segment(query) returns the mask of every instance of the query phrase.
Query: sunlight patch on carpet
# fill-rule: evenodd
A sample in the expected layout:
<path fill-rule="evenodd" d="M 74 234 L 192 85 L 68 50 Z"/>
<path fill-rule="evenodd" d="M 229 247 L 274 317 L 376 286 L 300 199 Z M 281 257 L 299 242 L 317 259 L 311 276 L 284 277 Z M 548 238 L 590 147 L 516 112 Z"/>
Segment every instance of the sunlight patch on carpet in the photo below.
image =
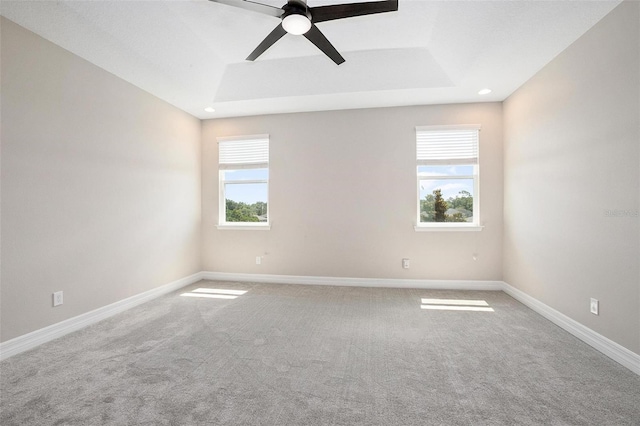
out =
<path fill-rule="evenodd" d="M 240 296 L 245 294 L 248 291 L 242 290 L 224 289 L 198 288 L 189 292 L 180 294 L 180 296 L 191 297 L 207 298 L 224 299 L 235 299 Z"/>
<path fill-rule="evenodd" d="M 489 312 L 494 312 L 494 309 L 490 307 L 488 303 L 484 300 L 449 299 L 441 299 L 421 298 L 421 309 L 426 310 L 439 310 L 462 311 Z"/>

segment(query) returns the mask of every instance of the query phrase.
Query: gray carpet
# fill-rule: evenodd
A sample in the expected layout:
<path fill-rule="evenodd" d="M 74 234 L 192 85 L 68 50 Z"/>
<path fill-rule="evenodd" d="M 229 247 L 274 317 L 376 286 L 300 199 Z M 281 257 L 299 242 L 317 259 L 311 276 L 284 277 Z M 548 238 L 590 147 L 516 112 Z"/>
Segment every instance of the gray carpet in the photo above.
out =
<path fill-rule="evenodd" d="M 0 425 L 496 425 L 640 425 L 640 377 L 604 356 L 503 293 L 254 284 L 203 281 L 0 363 Z M 421 298 L 484 300 L 495 312 L 421 309 Z M 249 290 L 235 299 L 183 297 L 179 294 L 201 287 Z"/>

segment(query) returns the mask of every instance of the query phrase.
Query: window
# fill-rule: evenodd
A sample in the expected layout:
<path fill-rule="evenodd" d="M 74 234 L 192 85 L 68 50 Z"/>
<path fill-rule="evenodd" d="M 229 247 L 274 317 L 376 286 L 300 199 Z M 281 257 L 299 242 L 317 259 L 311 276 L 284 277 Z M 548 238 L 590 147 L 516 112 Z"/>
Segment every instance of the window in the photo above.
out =
<path fill-rule="evenodd" d="M 219 226 L 248 226 L 258 228 L 268 229 L 269 223 L 268 196 L 269 168 L 269 135 L 264 135 L 250 136 L 218 139 L 219 149 Z"/>
<path fill-rule="evenodd" d="M 416 127 L 417 177 L 418 198 L 416 230 L 433 229 L 458 229 L 479 230 L 479 175 L 478 144 L 480 125 L 468 125 L 466 126 Z"/>

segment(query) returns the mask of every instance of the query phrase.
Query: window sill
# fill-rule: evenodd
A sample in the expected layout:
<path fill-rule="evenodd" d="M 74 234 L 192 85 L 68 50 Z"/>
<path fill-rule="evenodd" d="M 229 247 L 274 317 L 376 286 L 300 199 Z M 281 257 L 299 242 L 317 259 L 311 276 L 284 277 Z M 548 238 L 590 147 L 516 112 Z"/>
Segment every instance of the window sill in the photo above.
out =
<path fill-rule="evenodd" d="M 271 224 L 248 225 L 250 224 L 225 224 L 221 225 L 216 225 L 217 230 L 250 230 L 263 231 L 267 231 L 271 229 Z"/>
<path fill-rule="evenodd" d="M 465 232 L 478 232 L 483 230 L 484 226 L 474 225 L 466 225 L 464 226 L 460 225 L 454 226 L 422 225 L 416 225 L 413 229 L 417 232 L 456 232 L 460 231 Z"/>

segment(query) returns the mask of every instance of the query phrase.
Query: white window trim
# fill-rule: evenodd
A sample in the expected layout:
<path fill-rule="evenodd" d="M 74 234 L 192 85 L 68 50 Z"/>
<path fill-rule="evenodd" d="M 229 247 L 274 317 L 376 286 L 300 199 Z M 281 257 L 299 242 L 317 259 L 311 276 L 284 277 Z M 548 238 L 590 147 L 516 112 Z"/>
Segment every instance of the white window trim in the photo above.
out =
<path fill-rule="evenodd" d="M 224 180 L 224 174 L 225 170 L 253 169 L 261 168 L 265 168 L 269 169 L 269 163 L 249 164 L 241 164 L 229 166 L 223 166 L 218 161 L 218 167 L 219 171 L 218 176 L 219 185 L 218 190 L 218 223 L 215 227 L 219 230 L 262 230 L 266 231 L 271 229 L 270 202 L 269 203 L 270 185 L 270 178 L 266 179 L 242 180 Z M 225 184 L 246 184 L 249 183 L 267 183 L 267 222 L 226 222 L 226 209 Z M 260 134 L 258 135 L 235 136 L 229 137 L 221 137 L 217 138 L 217 142 L 239 141 L 255 139 L 265 139 L 269 140 L 269 134 Z"/>
<path fill-rule="evenodd" d="M 253 225 L 248 223 L 240 222 L 228 222 L 224 224 L 215 225 L 218 230 L 245 230 L 254 231 L 258 230 L 263 231 L 267 231 L 271 229 L 272 224 L 267 224 L 264 222 L 260 222 Z"/>
<path fill-rule="evenodd" d="M 467 176 L 430 176 L 420 175 L 417 168 L 421 165 L 416 163 L 416 196 L 417 204 L 416 221 L 413 228 L 417 232 L 458 232 L 481 231 L 484 227 L 480 221 L 480 207 L 479 203 L 480 195 L 479 181 L 480 147 L 478 138 L 478 152 L 477 161 L 474 165 L 474 174 Z M 437 223 L 429 222 L 420 222 L 420 180 L 426 179 L 442 180 L 445 179 L 473 179 L 474 183 L 474 194 L 473 199 L 474 219 L 474 223 L 441 222 Z M 468 124 L 464 125 L 449 125 L 427 126 L 416 126 L 414 131 L 459 130 L 474 130 L 481 131 L 481 125 L 477 124 Z M 469 165 L 454 160 L 446 164 L 451 166 L 462 165 Z"/>
<path fill-rule="evenodd" d="M 414 225 L 414 230 L 417 232 L 456 232 L 461 231 L 465 232 L 474 231 L 478 232 L 485 228 L 483 225 L 465 225 L 461 223 L 461 224 L 453 226 L 451 225 L 426 225 L 428 226 L 420 225 Z M 453 222 L 446 222 L 449 223 L 455 223 Z"/>

